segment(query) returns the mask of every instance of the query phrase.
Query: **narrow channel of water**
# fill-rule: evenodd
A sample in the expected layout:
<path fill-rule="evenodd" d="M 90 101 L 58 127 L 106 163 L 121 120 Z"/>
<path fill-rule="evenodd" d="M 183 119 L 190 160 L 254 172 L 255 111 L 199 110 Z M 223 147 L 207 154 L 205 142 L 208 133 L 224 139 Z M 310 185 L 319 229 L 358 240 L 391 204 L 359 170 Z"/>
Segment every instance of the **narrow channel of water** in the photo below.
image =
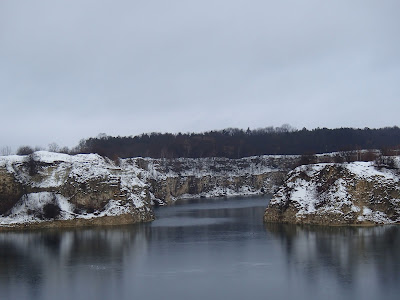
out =
<path fill-rule="evenodd" d="M 261 220 L 269 198 L 255 197 L 254 198 L 202 199 L 188 201 L 169 207 L 161 207 L 156 210 L 157 220 L 152 223 L 118 227 L 66 230 L 45 230 L 20 233 L 14 232 L 0 233 L 0 295 L 1 299 L 155 299 L 256 299 L 260 297 L 270 299 L 397 299 L 400 292 L 400 226 L 359 227 L 308 227 L 273 224 L 264 225 Z"/>

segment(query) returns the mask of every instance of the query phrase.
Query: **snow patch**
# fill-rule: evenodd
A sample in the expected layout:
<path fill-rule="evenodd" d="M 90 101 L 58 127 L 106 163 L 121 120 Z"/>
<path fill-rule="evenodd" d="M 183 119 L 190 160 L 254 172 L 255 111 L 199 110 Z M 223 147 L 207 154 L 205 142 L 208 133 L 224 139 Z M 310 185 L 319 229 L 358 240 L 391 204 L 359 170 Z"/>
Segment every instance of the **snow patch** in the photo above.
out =
<path fill-rule="evenodd" d="M 354 162 L 341 164 L 327 163 L 299 166 L 289 173 L 285 185 L 281 187 L 270 202 L 270 206 L 277 205 L 282 205 L 290 202 L 297 209 L 296 218 L 301 219 L 309 215 L 317 214 L 322 215 L 327 214 L 340 215 L 345 219 L 349 219 L 356 218 L 358 222 L 372 222 L 378 224 L 396 223 L 383 212 L 378 210 L 372 210 L 366 206 L 362 206 L 362 208 L 355 203 L 353 198 L 359 193 L 365 193 L 369 195 L 368 187 L 371 182 L 371 188 L 379 188 L 382 186 L 388 186 L 390 190 L 395 191 L 398 187 L 399 177 L 394 170 L 382 168 L 377 170 L 373 162 Z M 390 199 L 389 192 L 380 196 L 371 191 L 371 199 L 366 199 L 356 200 L 362 202 L 374 201 L 378 204 L 387 199 L 393 207 L 396 213 L 400 214 L 399 199 Z M 360 180 L 367 182 L 358 188 L 356 186 Z M 334 179 L 329 175 L 332 170 L 335 177 Z"/>
<path fill-rule="evenodd" d="M 384 213 L 380 211 L 373 211 L 369 208 L 364 206 L 362 211 L 362 215 L 357 216 L 357 221 L 362 222 L 368 221 L 377 224 L 386 224 L 395 223 L 393 220 L 389 219 L 387 215 Z"/>
<path fill-rule="evenodd" d="M 398 181 L 398 177 L 390 171 L 386 169 L 382 169 L 380 170 L 376 169 L 373 162 L 352 162 L 354 163 L 345 164 L 346 169 L 360 178 L 380 177 L 383 179 L 390 180 L 394 180 Z"/>
<path fill-rule="evenodd" d="M 66 198 L 59 194 L 54 193 L 50 192 L 41 192 L 37 193 L 32 193 L 24 195 L 15 206 L 11 209 L 10 213 L 6 216 L 0 216 L 0 225 L 5 225 L 38 222 L 42 222 L 43 208 L 48 204 L 53 204 L 60 208 L 60 216 L 57 217 L 57 219 L 71 219 L 73 216 L 73 212 L 72 214 L 73 207 Z"/>

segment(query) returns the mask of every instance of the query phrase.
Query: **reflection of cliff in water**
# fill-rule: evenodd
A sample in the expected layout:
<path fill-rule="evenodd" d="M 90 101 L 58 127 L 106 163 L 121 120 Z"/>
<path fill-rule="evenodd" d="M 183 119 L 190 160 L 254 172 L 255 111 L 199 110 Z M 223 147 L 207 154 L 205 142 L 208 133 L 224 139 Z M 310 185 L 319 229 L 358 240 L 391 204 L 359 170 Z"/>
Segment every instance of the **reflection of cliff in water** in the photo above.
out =
<path fill-rule="evenodd" d="M 131 261 L 148 250 L 146 239 L 139 225 L 117 227 L 69 230 L 44 230 L 33 232 L 14 232 L 0 233 L 0 283 L 5 285 L 17 281 L 28 286 L 36 287 L 46 282 L 65 280 L 72 280 L 78 273 L 106 271 L 108 273 L 120 274 L 124 264 L 127 260 Z"/>
<path fill-rule="evenodd" d="M 288 267 L 294 272 L 305 272 L 306 277 L 312 281 L 323 275 L 320 273 L 328 271 L 341 283 L 345 284 L 353 281 L 358 277 L 366 273 L 375 274 L 376 280 L 381 281 L 381 286 L 399 284 L 400 269 L 398 267 L 400 263 L 400 226 L 360 227 L 337 227 L 303 226 L 283 224 L 266 224 L 266 230 L 279 240 L 286 257 Z"/>
<path fill-rule="evenodd" d="M 265 205 L 268 198 L 263 198 L 264 202 L 259 201 L 260 197 L 253 200 L 250 196 L 246 201 L 232 200 L 226 202 L 220 199 L 216 200 L 216 203 L 201 203 L 198 207 L 193 200 L 189 206 L 175 206 L 165 207 L 157 211 L 158 218 L 147 226 L 146 236 L 151 240 L 152 245 L 158 243 L 172 242 L 183 243 L 216 240 L 237 240 L 243 243 L 255 237 L 249 233 L 257 232 L 262 221 Z"/>

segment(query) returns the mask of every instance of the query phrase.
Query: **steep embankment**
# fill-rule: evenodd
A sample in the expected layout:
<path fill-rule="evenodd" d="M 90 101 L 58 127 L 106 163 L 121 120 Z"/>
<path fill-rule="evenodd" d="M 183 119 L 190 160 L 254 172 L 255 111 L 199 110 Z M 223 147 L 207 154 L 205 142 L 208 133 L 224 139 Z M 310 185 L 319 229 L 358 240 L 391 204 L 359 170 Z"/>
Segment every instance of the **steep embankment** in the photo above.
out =
<path fill-rule="evenodd" d="M 400 193 L 399 156 L 393 159 L 392 168 L 378 167 L 372 162 L 358 162 L 338 164 L 320 164 L 300 166 L 289 173 L 285 182 L 271 200 L 264 216 L 264 221 L 301 224 L 338 225 L 353 224 L 365 225 L 378 224 L 400 223 Z"/>
<path fill-rule="evenodd" d="M 66 226 L 100 224 L 125 224 L 153 220 L 153 215 L 149 197 L 140 190 L 140 184 L 135 185 L 136 191 L 124 181 L 119 169 L 105 159 L 97 155 L 79 155 L 73 156 L 43 152 L 37 152 L 29 156 L 9 156 L 0 158 L 0 226 L 17 226 L 22 224 L 32 226 Z M 57 222 L 47 222 L 56 220 Z"/>
<path fill-rule="evenodd" d="M 220 158 L 194 159 L 148 159 L 141 158 L 125 159 L 115 162 L 94 154 L 73 156 L 40 151 L 28 156 L 14 156 L 0 157 L 0 227 L 17 226 L 43 227 L 103 224 L 123 224 L 147 221 L 154 219 L 152 204 L 168 204 L 182 198 L 261 194 L 274 192 L 286 173 L 298 161 L 298 157 L 290 156 L 271 156 L 253 157 L 235 160 Z"/>
<path fill-rule="evenodd" d="M 221 196 L 254 195 L 274 192 L 282 182 L 287 173 L 298 161 L 298 156 L 262 156 L 237 159 L 215 158 L 189 159 L 191 158 L 169 159 L 162 159 L 138 158 L 121 160 L 121 168 L 125 170 L 131 168 L 132 165 L 138 166 L 141 171 L 138 175 L 141 180 L 147 184 L 149 193 L 152 199 L 155 203 L 168 204 L 182 198 L 215 197 Z"/>

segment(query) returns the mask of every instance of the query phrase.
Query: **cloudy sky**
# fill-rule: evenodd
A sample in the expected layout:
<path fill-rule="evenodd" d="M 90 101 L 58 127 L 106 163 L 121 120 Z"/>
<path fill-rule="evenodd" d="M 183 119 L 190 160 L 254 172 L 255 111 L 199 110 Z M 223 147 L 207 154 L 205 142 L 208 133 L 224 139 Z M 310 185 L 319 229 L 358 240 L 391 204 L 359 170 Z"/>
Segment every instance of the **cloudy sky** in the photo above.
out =
<path fill-rule="evenodd" d="M 15 150 L 19 145 L 45 146 L 53 142 L 63 146 L 76 146 L 80 139 L 104 133 L 111 135 L 134 135 L 146 132 L 198 132 L 229 127 L 250 128 L 277 126 L 288 123 L 297 128 L 333 127 L 378 127 L 399 125 L 400 99 L 400 1 L 396 0 L 282 0 L 278 1 L 260 0 L 56 0 L 0 0 L 0 146 L 10 146 Z"/>

